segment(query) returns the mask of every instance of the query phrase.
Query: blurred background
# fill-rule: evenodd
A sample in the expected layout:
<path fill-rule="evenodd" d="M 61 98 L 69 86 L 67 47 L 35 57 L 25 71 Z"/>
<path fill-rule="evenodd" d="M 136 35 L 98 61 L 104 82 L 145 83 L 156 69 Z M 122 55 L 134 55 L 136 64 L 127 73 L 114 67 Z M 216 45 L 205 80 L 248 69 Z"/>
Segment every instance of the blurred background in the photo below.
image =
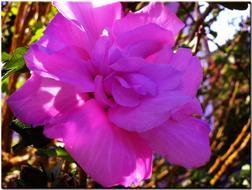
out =
<path fill-rule="evenodd" d="M 190 170 L 169 164 L 164 158 L 156 155 L 153 165 L 153 174 L 150 180 L 142 181 L 141 188 L 189 188 L 193 187 L 204 188 L 216 187 L 221 188 L 251 188 L 251 141 L 250 132 L 251 98 L 250 94 L 251 68 L 251 30 L 250 3 L 242 2 L 209 3 L 201 2 L 180 2 L 178 3 L 164 3 L 175 12 L 186 25 L 177 38 L 175 49 L 179 47 L 188 47 L 201 59 L 204 70 L 204 80 L 198 93 L 204 112 L 204 117 L 211 124 L 211 142 L 212 156 L 208 163 L 201 168 Z M 96 188 L 100 186 L 88 176 L 73 161 L 69 154 L 65 151 L 61 143 L 45 138 L 42 133 L 43 127 L 32 129 L 14 118 L 6 103 L 8 96 L 23 85 L 25 81 L 30 75 L 23 59 L 24 54 L 32 43 L 40 38 L 47 25 L 57 12 L 50 2 L 1 2 L 1 18 L 2 34 L 1 38 L 2 76 L 2 92 L 1 96 L 2 116 L 2 149 L 1 153 L 2 163 L 2 188 L 45 188 L 50 187 L 63 188 Z M 124 12 L 136 11 L 149 3 L 147 2 L 122 2 Z"/>

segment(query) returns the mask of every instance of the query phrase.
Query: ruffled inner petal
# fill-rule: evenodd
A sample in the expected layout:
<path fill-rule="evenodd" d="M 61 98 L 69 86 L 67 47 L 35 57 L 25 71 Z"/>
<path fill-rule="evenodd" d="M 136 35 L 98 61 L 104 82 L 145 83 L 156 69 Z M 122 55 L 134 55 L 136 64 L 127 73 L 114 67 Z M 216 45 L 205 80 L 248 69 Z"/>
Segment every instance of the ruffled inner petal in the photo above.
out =
<path fill-rule="evenodd" d="M 114 80 L 112 84 L 112 90 L 111 92 L 114 99 L 116 103 L 122 106 L 129 107 L 136 107 L 140 102 L 140 96 L 134 89 L 130 88 L 126 88 L 120 84 L 121 83 L 116 80 Z"/>
<path fill-rule="evenodd" d="M 155 41 L 160 43 L 161 44 L 166 44 L 172 46 L 174 42 L 174 39 L 171 32 L 164 29 L 153 23 L 151 23 L 137 28 L 133 30 L 118 35 L 117 40 L 117 44 L 121 47 L 126 47 L 135 43 L 147 40 L 155 40 Z"/>

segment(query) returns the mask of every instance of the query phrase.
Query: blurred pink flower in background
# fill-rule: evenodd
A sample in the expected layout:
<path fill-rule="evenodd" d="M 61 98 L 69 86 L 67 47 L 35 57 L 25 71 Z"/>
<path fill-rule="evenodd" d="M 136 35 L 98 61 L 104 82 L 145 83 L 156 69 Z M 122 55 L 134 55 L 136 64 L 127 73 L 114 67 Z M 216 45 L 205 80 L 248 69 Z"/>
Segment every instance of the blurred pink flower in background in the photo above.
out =
<path fill-rule="evenodd" d="M 201 65 L 197 57 L 192 56 L 190 49 L 179 48 L 175 54 L 172 49 L 177 34 L 184 25 L 163 3 L 151 3 L 136 13 L 131 12 L 124 16 L 122 12 L 120 2 L 102 6 L 93 7 L 92 3 L 62 2 L 54 3 L 59 12 L 48 26 L 42 38 L 31 46 L 25 57 L 26 63 L 32 74 L 31 78 L 16 92 L 8 99 L 8 103 L 17 118 L 25 123 L 33 126 L 44 125 L 44 133 L 48 138 L 62 138 L 66 149 L 80 166 L 95 180 L 102 185 L 108 187 L 120 184 L 125 186 L 138 185 L 144 179 L 150 178 L 152 170 L 152 153 L 156 152 L 164 156 L 170 163 L 175 164 L 188 168 L 198 167 L 206 163 L 210 156 L 209 136 L 209 127 L 207 123 L 194 115 L 202 115 L 202 111 L 199 101 L 195 98 L 202 79 L 202 70 Z"/>

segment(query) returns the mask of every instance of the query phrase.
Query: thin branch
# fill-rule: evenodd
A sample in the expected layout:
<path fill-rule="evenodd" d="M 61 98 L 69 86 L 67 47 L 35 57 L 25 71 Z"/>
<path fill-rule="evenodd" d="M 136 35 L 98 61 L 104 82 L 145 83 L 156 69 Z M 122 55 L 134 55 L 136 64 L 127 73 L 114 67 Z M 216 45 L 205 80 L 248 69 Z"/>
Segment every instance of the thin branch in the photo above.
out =
<path fill-rule="evenodd" d="M 192 31 L 191 35 L 189 39 L 189 41 L 193 41 L 192 40 L 194 37 L 197 31 L 199 31 L 199 28 L 203 23 L 205 19 L 213 9 L 214 7 L 210 5 L 209 5 L 203 14 L 199 17 L 195 23 L 195 26 L 193 30 Z"/>

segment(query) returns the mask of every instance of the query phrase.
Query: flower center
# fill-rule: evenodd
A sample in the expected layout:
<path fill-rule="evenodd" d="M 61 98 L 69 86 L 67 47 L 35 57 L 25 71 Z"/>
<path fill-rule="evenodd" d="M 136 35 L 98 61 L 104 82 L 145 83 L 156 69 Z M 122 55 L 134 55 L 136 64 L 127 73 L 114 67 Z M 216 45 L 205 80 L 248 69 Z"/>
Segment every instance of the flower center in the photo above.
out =
<path fill-rule="evenodd" d="M 107 107 L 114 107 L 118 105 L 128 107 L 135 107 L 140 104 L 141 99 L 150 96 L 155 96 L 157 93 L 157 87 L 155 83 L 149 78 L 142 73 L 140 65 L 136 64 L 139 58 L 128 58 L 120 48 L 113 44 L 111 39 L 107 35 L 107 31 L 104 31 L 105 34 L 99 38 L 96 44 L 92 54 L 92 74 L 94 79 L 95 85 L 95 89 L 94 96 L 98 102 Z"/>

